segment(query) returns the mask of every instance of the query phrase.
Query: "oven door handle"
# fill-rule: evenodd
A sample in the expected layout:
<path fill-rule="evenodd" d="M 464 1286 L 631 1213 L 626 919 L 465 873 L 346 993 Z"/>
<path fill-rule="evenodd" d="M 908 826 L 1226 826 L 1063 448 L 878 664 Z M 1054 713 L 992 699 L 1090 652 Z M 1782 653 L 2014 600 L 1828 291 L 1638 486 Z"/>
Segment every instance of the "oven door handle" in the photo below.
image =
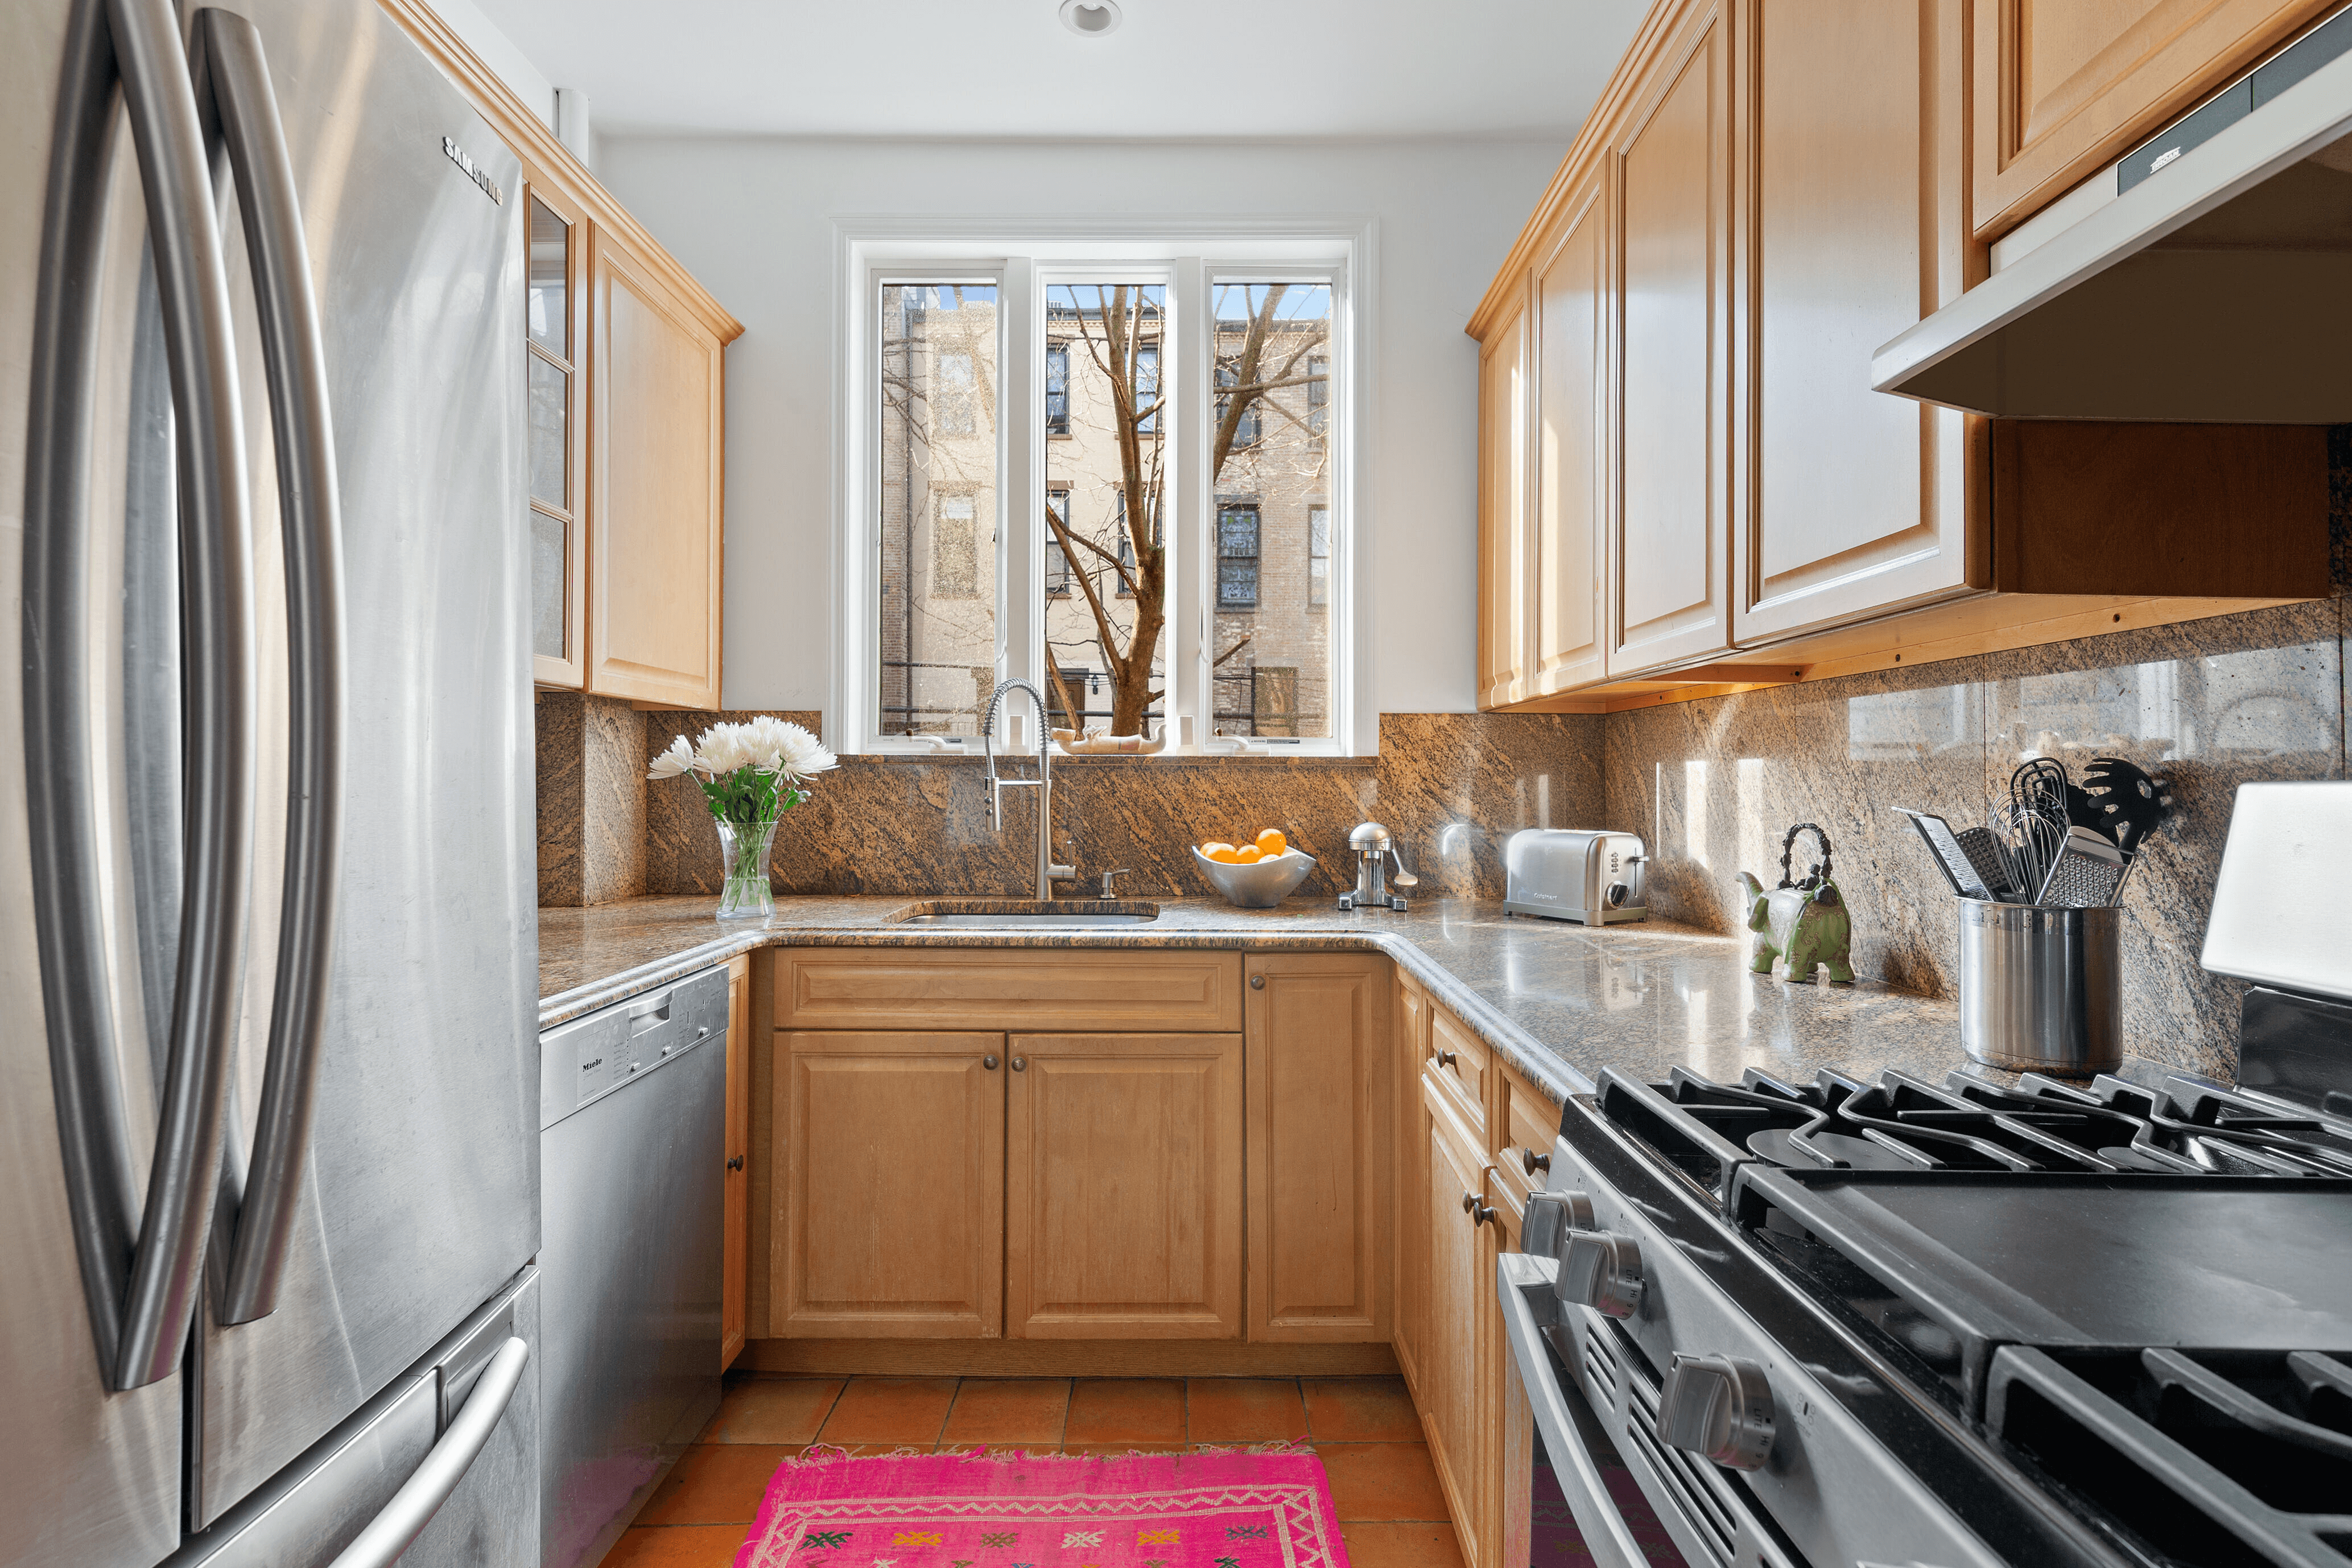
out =
<path fill-rule="evenodd" d="M 1589 1553 L 1600 1568 L 1648 1568 L 1649 1560 L 1611 1500 L 1601 1468 L 1586 1446 L 1565 1400 L 1572 1396 L 1559 1384 L 1528 1292 L 1539 1289 L 1549 1300 L 1552 1283 L 1533 1257 L 1506 1253 L 1497 1260 L 1498 1294 L 1508 1341 L 1538 1426 Z M 1558 1473 L 1563 1462 L 1573 1475 Z"/>

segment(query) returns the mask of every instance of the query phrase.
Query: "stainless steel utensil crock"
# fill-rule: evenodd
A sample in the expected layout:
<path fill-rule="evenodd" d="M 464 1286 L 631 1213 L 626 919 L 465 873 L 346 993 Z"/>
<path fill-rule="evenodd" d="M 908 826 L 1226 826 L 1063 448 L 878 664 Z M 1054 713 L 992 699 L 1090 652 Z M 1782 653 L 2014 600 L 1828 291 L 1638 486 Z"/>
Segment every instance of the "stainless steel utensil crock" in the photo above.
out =
<path fill-rule="evenodd" d="M 2118 909 L 2113 906 L 2065 909 L 1962 900 L 1959 909 L 1959 1001 L 1962 1046 L 1970 1058 L 1997 1068 L 2082 1077 L 2117 1068 L 2123 1054 Z"/>

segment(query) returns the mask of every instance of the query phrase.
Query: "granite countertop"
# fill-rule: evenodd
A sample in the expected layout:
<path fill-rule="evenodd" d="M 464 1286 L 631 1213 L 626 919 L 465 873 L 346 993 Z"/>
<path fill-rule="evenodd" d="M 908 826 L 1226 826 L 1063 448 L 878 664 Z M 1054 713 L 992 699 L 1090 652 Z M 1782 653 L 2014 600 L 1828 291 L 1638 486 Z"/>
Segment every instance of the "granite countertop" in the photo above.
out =
<path fill-rule="evenodd" d="M 540 910 L 542 1027 L 766 945 L 1278 948 L 1295 951 L 1375 951 L 1388 954 L 1555 1100 L 1591 1090 L 1603 1066 L 1658 1081 L 1677 1065 L 1713 1079 L 1736 1081 L 1747 1067 L 1802 1082 L 1824 1067 L 1864 1078 L 1891 1067 L 1933 1081 L 1969 1064 L 1959 1047 L 1956 1005 L 1865 983 L 1850 987 L 1792 984 L 1748 972 L 1746 940 L 1657 921 L 1599 928 L 1506 916 L 1496 901 L 1440 899 L 1401 912 L 1341 913 L 1322 900 L 1294 900 L 1272 910 L 1240 910 L 1213 900 L 1162 900 L 1160 919 L 1144 926 L 1085 930 L 950 930 L 893 926 L 886 917 L 919 900 L 903 894 L 781 898 L 769 925 L 719 925 L 709 896 L 641 898 L 593 908 Z"/>

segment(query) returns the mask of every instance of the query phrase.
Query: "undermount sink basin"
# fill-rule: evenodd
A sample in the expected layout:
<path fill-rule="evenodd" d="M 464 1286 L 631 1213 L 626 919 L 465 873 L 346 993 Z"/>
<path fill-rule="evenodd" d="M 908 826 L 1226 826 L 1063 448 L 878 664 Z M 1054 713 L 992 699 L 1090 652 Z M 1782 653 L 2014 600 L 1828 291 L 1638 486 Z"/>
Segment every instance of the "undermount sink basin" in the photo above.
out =
<path fill-rule="evenodd" d="M 1055 900 L 1048 902 L 1023 900 L 953 899 L 929 900 L 908 906 L 887 916 L 887 923 L 936 928 L 996 929 L 1059 929 L 1141 924 L 1156 920 L 1160 911 L 1157 903 L 1125 900 Z"/>

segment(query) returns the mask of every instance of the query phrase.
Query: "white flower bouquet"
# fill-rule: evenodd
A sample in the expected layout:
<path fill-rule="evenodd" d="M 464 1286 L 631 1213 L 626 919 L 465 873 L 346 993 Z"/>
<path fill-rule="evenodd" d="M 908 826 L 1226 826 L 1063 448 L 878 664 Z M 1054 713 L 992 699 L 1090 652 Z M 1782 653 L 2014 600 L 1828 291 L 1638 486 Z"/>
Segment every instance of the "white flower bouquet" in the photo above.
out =
<path fill-rule="evenodd" d="M 713 724 L 692 745 L 681 735 L 653 760 L 647 776 L 654 781 L 690 774 L 701 788 L 720 839 L 726 874 L 717 917 L 726 919 L 773 913 L 767 859 L 779 817 L 808 798 L 804 786 L 812 776 L 837 766 L 837 758 L 805 728 L 768 715 L 744 722 Z"/>

